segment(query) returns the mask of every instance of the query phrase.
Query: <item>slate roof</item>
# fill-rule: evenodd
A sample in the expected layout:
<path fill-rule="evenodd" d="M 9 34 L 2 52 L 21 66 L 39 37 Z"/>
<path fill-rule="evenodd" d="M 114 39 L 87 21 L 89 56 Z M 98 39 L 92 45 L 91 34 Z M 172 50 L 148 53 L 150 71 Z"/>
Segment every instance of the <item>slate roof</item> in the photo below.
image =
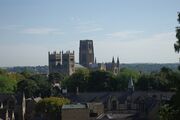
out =
<path fill-rule="evenodd" d="M 82 104 L 70 104 L 66 105 L 64 105 L 63 104 L 62 109 L 81 109 L 86 108 L 86 105 Z"/>
<path fill-rule="evenodd" d="M 5 102 L 9 100 L 14 100 L 16 103 L 16 99 L 14 94 L 2 94 L 1 92 L 0 97 L 0 102 Z"/>
<path fill-rule="evenodd" d="M 154 103 L 155 105 L 158 99 L 159 100 L 164 96 L 168 97 L 168 99 L 171 98 L 174 93 L 170 92 L 154 92 L 140 91 L 136 91 L 131 94 L 131 93 L 125 91 L 123 92 L 98 92 L 84 93 L 72 94 L 68 94 L 67 97 L 74 103 L 81 103 L 94 102 L 98 102 L 107 103 L 109 98 L 114 96 L 115 97 L 117 98 L 120 104 L 124 104 L 127 101 L 128 97 L 132 98 L 132 101 L 133 103 L 144 102 L 145 105 L 149 108 L 153 107 Z M 154 97 L 155 96 L 157 97 Z"/>

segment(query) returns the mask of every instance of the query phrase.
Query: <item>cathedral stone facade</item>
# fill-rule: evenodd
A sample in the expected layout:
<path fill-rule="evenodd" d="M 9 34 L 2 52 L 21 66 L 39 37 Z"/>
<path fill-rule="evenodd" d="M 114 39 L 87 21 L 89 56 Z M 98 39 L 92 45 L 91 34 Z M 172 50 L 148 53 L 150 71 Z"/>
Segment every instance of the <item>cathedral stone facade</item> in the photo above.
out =
<path fill-rule="evenodd" d="M 49 73 L 60 73 L 64 74 L 69 75 L 73 74 L 75 71 L 75 54 L 73 50 L 73 52 L 67 51 L 64 53 L 60 51 L 61 52 L 56 52 L 50 53 L 50 52 L 48 53 L 49 59 Z"/>
<path fill-rule="evenodd" d="M 91 64 L 94 64 L 94 53 L 93 40 L 80 40 L 79 55 L 79 63 L 85 67 L 89 68 L 90 63 Z"/>

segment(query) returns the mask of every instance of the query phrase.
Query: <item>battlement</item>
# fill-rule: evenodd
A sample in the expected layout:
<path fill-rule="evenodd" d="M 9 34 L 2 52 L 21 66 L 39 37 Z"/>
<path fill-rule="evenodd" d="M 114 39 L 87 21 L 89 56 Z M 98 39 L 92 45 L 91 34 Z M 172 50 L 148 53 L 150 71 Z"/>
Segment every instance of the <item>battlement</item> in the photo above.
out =
<path fill-rule="evenodd" d="M 75 52 L 73 51 L 74 52 L 68 51 L 67 51 L 64 53 L 62 54 L 67 54 L 74 55 Z"/>
<path fill-rule="evenodd" d="M 55 52 L 57 51 L 50 52 L 49 50 L 48 55 L 51 56 L 56 55 L 69 54 L 73 54 L 74 56 L 75 52 L 73 50 L 72 52 L 69 50 L 64 53 L 63 51 Z"/>
<path fill-rule="evenodd" d="M 56 51 L 50 52 L 49 50 L 48 55 L 52 55 L 61 54 L 61 51 L 57 52 Z"/>

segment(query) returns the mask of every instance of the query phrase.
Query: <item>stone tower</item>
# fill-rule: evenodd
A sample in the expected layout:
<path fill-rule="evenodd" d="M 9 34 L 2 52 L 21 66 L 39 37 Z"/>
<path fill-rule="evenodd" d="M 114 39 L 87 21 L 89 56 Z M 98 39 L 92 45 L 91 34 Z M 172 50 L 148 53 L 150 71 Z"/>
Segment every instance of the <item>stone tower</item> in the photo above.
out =
<path fill-rule="evenodd" d="M 57 52 L 55 51 L 52 53 L 48 52 L 49 62 L 49 73 L 52 73 L 57 72 L 57 66 L 59 66 L 63 63 L 62 62 L 61 52 Z"/>
<path fill-rule="evenodd" d="M 66 51 L 68 52 L 62 54 L 62 69 L 63 67 L 62 71 L 63 70 L 65 74 L 68 73 L 70 75 L 74 73 L 75 71 L 75 58 L 74 51 L 71 53 L 70 51 Z"/>
<path fill-rule="evenodd" d="M 93 64 L 94 62 L 94 53 L 93 40 L 80 40 L 79 55 L 79 63 L 84 66 L 87 67 L 89 67 L 89 64 Z"/>
<path fill-rule="evenodd" d="M 68 51 L 64 53 L 60 51 L 61 52 L 56 52 L 50 53 L 50 52 L 48 53 L 49 59 L 49 73 L 62 73 L 68 75 L 70 75 L 75 72 L 75 55 L 74 51 L 72 52 Z"/>

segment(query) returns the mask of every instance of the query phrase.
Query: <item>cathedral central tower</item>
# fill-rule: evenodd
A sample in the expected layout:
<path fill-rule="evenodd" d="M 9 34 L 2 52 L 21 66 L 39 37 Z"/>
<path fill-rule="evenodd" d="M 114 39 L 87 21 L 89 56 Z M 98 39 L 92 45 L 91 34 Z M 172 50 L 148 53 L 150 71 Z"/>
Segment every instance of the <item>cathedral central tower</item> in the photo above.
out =
<path fill-rule="evenodd" d="M 94 62 L 94 53 L 93 40 L 80 40 L 79 55 L 79 63 L 84 66 L 87 67 L 89 67 L 89 64 L 93 64 Z"/>

